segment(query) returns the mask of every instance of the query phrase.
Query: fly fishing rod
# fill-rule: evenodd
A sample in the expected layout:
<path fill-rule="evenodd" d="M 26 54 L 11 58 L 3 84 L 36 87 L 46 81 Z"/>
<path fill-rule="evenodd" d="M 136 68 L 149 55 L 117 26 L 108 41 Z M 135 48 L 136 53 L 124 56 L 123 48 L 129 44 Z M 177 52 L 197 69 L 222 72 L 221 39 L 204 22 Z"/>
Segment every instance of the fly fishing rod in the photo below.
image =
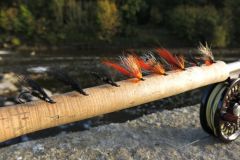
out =
<path fill-rule="evenodd" d="M 168 60 L 179 69 L 167 72 L 163 72 L 162 67 L 155 63 L 154 59 L 150 54 L 144 62 L 141 62 L 141 66 L 145 66 L 145 68 L 153 71 L 157 71 L 162 74 L 154 74 L 143 76 L 135 71 L 138 69 L 136 65 L 129 65 L 136 60 L 131 56 L 123 60 L 128 67 L 122 69 L 120 66 L 108 61 L 104 62 L 111 67 L 115 68 L 127 75 L 133 77 L 129 79 L 117 82 L 116 83 L 118 87 L 107 84 L 85 89 L 84 90 L 88 95 L 84 95 L 76 91 L 70 92 L 63 94 L 50 97 L 56 103 L 49 103 L 45 101 L 38 100 L 12 106 L 0 107 L 0 143 L 25 134 L 61 125 L 120 110 L 157 100 L 182 93 L 188 91 L 201 87 L 210 85 L 206 91 L 203 97 L 200 110 L 200 118 L 202 127 L 206 132 L 219 138 L 225 141 L 231 141 L 236 139 L 240 134 L 240 120 L 239 116 L 240 110 L 240 79 L 230 79 L 231 72 L 235 72 L 240 70 L 240 61 L 228 64 L 221 61 L 213 61 L 209 64 L 205 63 L 204 65 L 185 68 L 181 65 L 175 64 L 182 62 L 181 57 L 177 58 L 169 55 L 165 50 L 158 51 Z M 135 82 L 136 78 L 141 81 Z"/>

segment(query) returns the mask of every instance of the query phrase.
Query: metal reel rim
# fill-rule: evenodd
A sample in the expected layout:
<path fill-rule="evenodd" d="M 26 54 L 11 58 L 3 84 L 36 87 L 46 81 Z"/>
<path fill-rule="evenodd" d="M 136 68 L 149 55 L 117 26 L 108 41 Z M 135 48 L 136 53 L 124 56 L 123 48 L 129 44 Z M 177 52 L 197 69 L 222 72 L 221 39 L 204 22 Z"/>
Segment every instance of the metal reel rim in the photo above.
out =
<path fill-rule="evenodd" d="M 221 100 L 220 101 L 217 109 L 216 112 L 214 119 L 214 121 L 218 135 L 217 136 L 223 141 L 229 143 L 227 142 L 231 142 L 235 140 L 240 136 L 240 132 L 239 127 L 236 133 L 234 133 L 228 137 L 225 135 L 223 135 L 221 128 L 221 123 L 222 121 L 223 123 L 223 119 L 221 122 L 222 117 L 221 118 L 222 114 L 222 110 L 224 103 L 227 99 L 228 93 L 232 91 L 231 90 L 238 82 L 240 86 L 240 78 L 239 78 L 237 79 L 236 79 L 229 81 L 230 85 L 228 87 L 225 91 L 223 95 Z"/>
<path fill-rule="evenodd" d="M 216 86 L 216 85 L 220 83 L 214 83 L 216 84 L 212 84 L 208 86 L 206 86 L 208 87 L 204 89 L 203 93 L 203 97 L 201 98 L 200 111 L 200 123 L 202 127 L 205 132 L 211 135 L 214 135 L 214 133 L 212 129 L 210 127 L 207 122 L 206 113 L 207 106 L 206 108 L 206 106 L 209 99 L 209 97 L 213 90 Z"/>
<path fill-rule="evenodd" d="M 223 101 L 219 102 L 219 111 L 216 111 L 216 113 L 214 118 L 216 129 L 217 136 L 216 134 L 216 136 L 222 140 L 220 141 L 226 142 L 224 143 L 228 143 L 231 142 L 235 140 L 240 136 L 240 131 L 238 135 L 233 138 L 230 138 L 223 135 L 221 129 L 221 125 L 220 127 L 221 123 L 220 124 L 221 120 L 220 122 L 221 117 L 221 113 L 219 112 L 221 108 L 220 107 L 222 106 L 223 102 L 221 102 Z"/>
<path fill-rule="evenodd" d="M 211 106 L 207 106 L 207 107 L 211 107 L 210 110 L 209 117 L 210 121 L 209 119 L 210 124 L 212 127 L 213 132 L 216 137 L 218 137 L 218 133 L 216 127 L 215 118 L 219 107 L 219 103 L 220 103 L 223 96 L 226 91 L 226 85 L 224 81 L 223 83 L 219 83 L 214 89 L 218 89 L 219 90 L 215 90 L 218 92 L 213 92 L 214 96 L 212 100 Z M 218 87 L 220 88 L 217 88 Z"/>

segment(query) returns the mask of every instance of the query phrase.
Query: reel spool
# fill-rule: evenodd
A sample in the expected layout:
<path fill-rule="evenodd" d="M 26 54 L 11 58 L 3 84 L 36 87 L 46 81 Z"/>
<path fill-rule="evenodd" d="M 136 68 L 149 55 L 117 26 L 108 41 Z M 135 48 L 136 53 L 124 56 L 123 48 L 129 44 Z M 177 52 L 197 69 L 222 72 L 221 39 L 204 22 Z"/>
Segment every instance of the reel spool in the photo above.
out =
<path fill-rule="evenodd" d="M 213 135 L 219 138 L 225 142 L 229 142 L 237 139 L 240 134 L 240 78 L 234 80 L 229 79 L 223 82 L 211 85 L 206 89 L 202 98 L 200 110 L 200 122 L 202 127 L 208 134 Z"/>

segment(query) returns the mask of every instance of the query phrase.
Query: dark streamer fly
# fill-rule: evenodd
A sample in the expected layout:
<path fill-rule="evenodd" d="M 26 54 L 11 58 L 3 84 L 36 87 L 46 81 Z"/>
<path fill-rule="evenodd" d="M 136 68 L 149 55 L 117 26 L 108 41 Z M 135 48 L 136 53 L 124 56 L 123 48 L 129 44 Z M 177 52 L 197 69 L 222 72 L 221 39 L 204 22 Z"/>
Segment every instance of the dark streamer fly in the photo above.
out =
<path fill-rule="evenodd" d="M 96 78 L 96 79 L 101 81 L 107 84 L 109 84 L 116 87 L 117 87 L 121 86 L 119 85 L 113 81 L 113 79 L 109 76 L 107 74 L 95 72 L 90 72 L 90 74 Z"/>
<path fill-rule="evenodd" d="M 18 101 L 21 103 L 23 103 L 25 102 L 20 99 L 26 94 L 29 94 L 40 99 L 49 103 L 56 103 L 55 101 L 51 99 L 40 85 L 35 81 L 26 76 L 22 75 L 17 75 L 18 79 L 21 84 L 27 88 L 27 90 L 20 93 L 18 97 Z"/>
<path fill-rule="evenodd" d="M 78 82 L 71 77 L 65 72 L 63 70 L 57 69 L 53 69 L 55 70 L 51 70 L 49 73 L 55 78 L 61 82 L 66 85 L 71 86 L 72 89 L 78 92 L 83 95 L 88 96 L 88 95 L 82 88 Z"/>

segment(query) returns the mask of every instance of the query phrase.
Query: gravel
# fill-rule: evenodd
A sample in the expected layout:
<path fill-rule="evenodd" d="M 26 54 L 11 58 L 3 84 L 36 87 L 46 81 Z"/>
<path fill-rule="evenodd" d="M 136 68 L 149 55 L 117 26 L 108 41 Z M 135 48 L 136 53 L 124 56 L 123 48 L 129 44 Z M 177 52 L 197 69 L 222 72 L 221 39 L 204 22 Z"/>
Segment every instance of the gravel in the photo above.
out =
<path fill-rule="evenodd" d="M 56 136 L 24 142 L 13 145 L 0 148 L 0 159 L 9 160 L 28 160 L 42 159 L 61 160 L 70 159 L 89 160 L 93 159 L 108 160 L 108 159 L 112 160 L 116 159 L 120 160 L 143 159 L 218 159 L 239 159 L 240 155 L 239 149 L 240 145 L 240 138 L 233 142 L 226 144 L 211 136 L 205 133 L 202 129 L 199 122 L 199 105 L 187 107 L 172 110 L 172 111 L 167 110 L 147 115 L 137 119 L 123 123 L 120 123 L 105 125 L 93 128 L 87 131 L 82 131 L 67 133 L 64 132 Z"/>

